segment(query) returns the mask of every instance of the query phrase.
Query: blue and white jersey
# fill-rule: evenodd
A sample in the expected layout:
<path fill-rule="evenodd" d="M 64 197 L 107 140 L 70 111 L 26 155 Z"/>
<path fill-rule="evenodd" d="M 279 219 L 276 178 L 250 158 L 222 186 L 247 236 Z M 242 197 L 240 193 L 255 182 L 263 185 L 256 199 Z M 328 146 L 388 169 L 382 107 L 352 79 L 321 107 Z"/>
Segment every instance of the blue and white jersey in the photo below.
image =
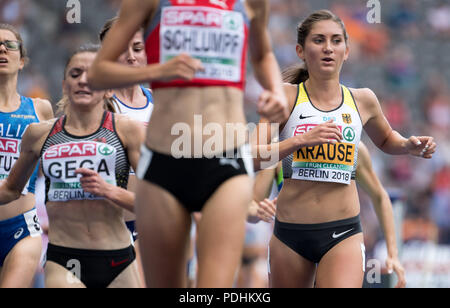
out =
<path fill-rule="evenodd" d="M 127 115 L 134 120 L 144 123 L 146 126 L 150 120 L 151 115 L 153 110 L 153 98 L 150 90 L 145 88 L 141 86 L 143 93 L 147 98 L 147 103 L 144 107 L 138 108 L 134 108 L 121 101 L 116 95 L 113 96 L 115 108 L 117 113 Z"/>
<path fill-rule="evenodd" d="M 39 121 L 32 99 L 21 96 L 21 103 L 19 108 L 13 112 L 0 112 L 0 180 L 6 179 L 15 163 L 18 159 L 20 154 L 20 148 L 23 135 L 27 128 L 32 123 L 40 122 Z M 37 176 L 37 166 L 29 182 L 22 193 L 23 194 L 30 192 L 34 193 L 35 189 L 35 184 Z"/>

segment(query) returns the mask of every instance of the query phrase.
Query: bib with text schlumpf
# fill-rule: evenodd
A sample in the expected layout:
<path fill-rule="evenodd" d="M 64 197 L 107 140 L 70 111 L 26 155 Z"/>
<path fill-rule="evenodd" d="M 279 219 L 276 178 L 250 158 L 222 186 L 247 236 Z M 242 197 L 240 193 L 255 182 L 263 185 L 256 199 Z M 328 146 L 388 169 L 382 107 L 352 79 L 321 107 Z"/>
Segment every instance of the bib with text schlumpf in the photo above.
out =
<path fill-rule="evenodd" d="M 160 46 L 160 54 L 161 64 L 167 61 L 183 52 L 189 54 L 193 57 L 201 60 L 206 71 L 196 73 L 196 79 L 219 80 L 235 82 L 240 81 L 242 76 L 242 56 L 245 42 L 244 21 L 243 15 L 239 12 L 219 9 L 209 7 L 169 6 L 162 9 L 160 32 L 161 41 Z"/>

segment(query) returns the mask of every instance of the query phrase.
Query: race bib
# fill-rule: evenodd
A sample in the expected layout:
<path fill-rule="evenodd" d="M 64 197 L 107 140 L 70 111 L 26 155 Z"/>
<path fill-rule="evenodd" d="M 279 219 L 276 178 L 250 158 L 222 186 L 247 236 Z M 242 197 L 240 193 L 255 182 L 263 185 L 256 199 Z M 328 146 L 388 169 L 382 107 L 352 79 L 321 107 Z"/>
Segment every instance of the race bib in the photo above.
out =
<path fill-rule="evenodd" d="M 205 7 L 178 7 L 165 7 L 162 12 L 160 31 L 161 42 L 160 45 L 160 62 L 164 63 L 182 53 L 186 53 L 200 60 L 205 67 L 205 71 L 196 73 L 195 78 L 200 79 L 239 82 L 242 77 L 242 62 L 245 38 L 244 19 L 242 13 Z"/>
<path fill-rule="evenodd" d="M 76 175 L 75 170 L 79 168 L 87 168 L 95 171 L 109 184 L 116 185 L 115 165 L 116 161 L 116 148 L 108 144 L 96 142 L 76 142 L 72 143 L 65 143 L 52 146 L 45 151 L 43 157 L 43 170 L 45 174 L 50 180 L 50 185 L 48 193 L 48 201 L 61 202 L 72 200 L 92 200 L 101 198 L 86 192 L 82 189 L 80 181 L 81 175 Z"/>
<path fill-rule="evenodd" d="M 13 139 L 0 137 L 0 181 L 6 179 L 11 171 L 11 170 L 15 163 L 19 159 L 20 153 L 20 149 L 21 139 Z M 26 195 L 28 192 L 27 188 L 28 186 L 28 182 L 27 184 L 22 192 L 23 195 Z"/>
<path fill-rule="evenodd" d="M 312 147 L 304 147 L 295 152 L 293 156 L 292 169 L 292 179 L 337 183 L 346 184 L 350 184 L 355 161 L 356 151 L 356 145 L 351 143 L 352 139 L 349 135 L 352 132 L 347 127 L 343 130 L 347 132 L 347 138 L 344 138 L 344 142 L 333 144 L 323 144 Z M 299 125 L 293 134 L 303 134 L 318 125 L 314 124 L 307 124 L 305 125 Z M 344 128 L 340 126 L 341 133 Z"/>

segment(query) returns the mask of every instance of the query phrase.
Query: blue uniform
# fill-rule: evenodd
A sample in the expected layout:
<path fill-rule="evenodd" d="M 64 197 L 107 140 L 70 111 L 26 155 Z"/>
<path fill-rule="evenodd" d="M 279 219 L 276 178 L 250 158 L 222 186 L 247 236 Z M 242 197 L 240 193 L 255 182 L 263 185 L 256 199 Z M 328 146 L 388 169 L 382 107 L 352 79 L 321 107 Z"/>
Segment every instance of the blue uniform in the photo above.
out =
<path fill-rule="evenodd" d="M 6 179 L 14 164 L 18 160 L 20 152 L 20 146 L 23 135 L 27 127 L 32 123 L 39 122 L 32 99 L 21 96 L 21 103 L 19 108 L 13 112 L 0 112 L 0 180 Z M 33 192 L 35 191 L 35 184 L 37 176 L 37 171 L 36 169 L 29 183 L 22 193 Z"/>
<path fill-rule="evenodd" d="M 7 178 L 13 166 L 19 157 L 22 138 L 27 127 L 32 123 L 39 122 L 32 99 L 21 96 L 21 103 L 19 108 L 13 112 L 0 112 L 0 181 Z M 38 236 L 42 233 L 37 214 L 35 209 L 17 216 L 0 222 L 0 267 L 2 266 L 6 257 L 16 244 L 21 240 L 29 236 L 33 237 Z M 38 170 L 37 166 L 30 180 L 22 193 L 24 195 L 29 192 L 34 193 Z"/>

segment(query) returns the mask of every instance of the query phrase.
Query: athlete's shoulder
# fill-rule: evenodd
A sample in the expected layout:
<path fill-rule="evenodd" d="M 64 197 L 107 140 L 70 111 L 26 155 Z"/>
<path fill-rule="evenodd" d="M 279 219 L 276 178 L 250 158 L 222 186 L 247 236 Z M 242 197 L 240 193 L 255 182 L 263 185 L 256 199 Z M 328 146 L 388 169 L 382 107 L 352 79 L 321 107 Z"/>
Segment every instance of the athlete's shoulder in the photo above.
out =
<path fill-rule="evenodd" d="M 119 114 L 115 113 L 115 121 L 116 127 L 118 130 L 125 131 L 132 131 L 137 127 L 141 126 L 140 122 L 137 121 L 128 115 L 124 114 Z"/>
<path fill-rule="evenodd" d="M 24 140 L 27 139 L 32 141 L 34 140 L 38 140 L 44 136 L 46 136 L 49 134 L 55 123 L 58 119 L 54 118 L 52 119 L 39 122 L 31 123 L 28 127 L 23 138 Z"/>
<path fill-rule="evenodd" d="M 43 120 L 48 120 L 53 118 L 54 116 L 53 109 L 52 105 L 49 100 L 44 99 L 40 98 L 34 98 L 33 100 L 36 112 L 37 112 L 40 119 Z"/>
<path fill-rule="evenodd" d="M 298 85 L 293 84 L 289 83 L 283 83 L 283 87 L 287 98 L 288 99 L 288 103 L 290 107 L 290 109 L 291 111 L 293 107 L 297 100 L 298 92 Z"/>
<path fill-rule="evenodd" d="M 125 137 L 121 139 L 123 139 L 126 143 L 135 141 L 142 142 L 144 138 L 145 134 L 145 126 L 141 123 L 124 114 L 115 114 L 115 120 L 116 130 L 119 135 Z"/>
<path fill-rule="evenodd" d="M 368 88 L 349 88 L 354 98 L 358 103 L 367 104 L 377 103 L 378 101 L 376 94 L 370 89 Z"/>

